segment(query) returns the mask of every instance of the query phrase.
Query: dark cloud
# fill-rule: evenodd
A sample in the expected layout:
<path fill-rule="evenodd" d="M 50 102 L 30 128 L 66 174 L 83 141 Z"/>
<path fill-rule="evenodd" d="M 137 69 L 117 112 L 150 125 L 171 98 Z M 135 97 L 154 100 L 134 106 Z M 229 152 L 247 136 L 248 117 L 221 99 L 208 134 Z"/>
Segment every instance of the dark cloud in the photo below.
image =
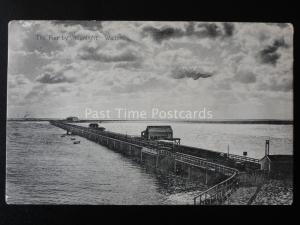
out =
<path fill-rule="evenodd" d="M 83 60 L 87 60 L 103 62 L 109 63 L 112 62 L 118 62 L 135 61 L 139 59 L 139 57 L 135 52 L 131 51 L 128 50 L 118 54 L 112 55 L 105 54 L 98 51 L 98 48 L 94 48 L 86 47 L 84 48 L 82 48 L 80 53 L 79 54 L 79 58 Z"/>
<path fill-rule="evenodd" d="M 234 24 L 232 23 L 223 23 L 223 25 L 225 36 L 229 36 L 228 37 L 233 35 L 235 28 Z"/>
<path fill-rule="evenodd" d="M 222 26 L 220 24 L 214 23 L 201 23 L 196 27 L 201 28 L 199 31 L 195 31 L 191 34 L 193 35 L 193 34 L 200 38 L 212 38 L 214 39 L 220 37 L 220 38 L 224 38 L 233 36 L 235 27 L 233 23 L 223 23 Z"/>
<path fill-rule="evenodd" d="M 255 83 L 256 81 L 256 79 L 257 75 L 250 71 L 241 71 L 243 72 L 239 72 L 235 77 L 235 80 L 239 81 L 239 82 L 247 84 L 251 83 Z"/>
<path fill-rule="evenodd" d="M 279 49 L 279 47 L 288 48 L 289 46 L 282 37 L 281 39 L 278 39 L 274 41 L 274 46 L 278 47 Z"/>
<path fill-rule="evenodd" d="M 48 73 L 44 73 L 36 78 L 36 82 L 37 81 L 41 83 L 49 84 L 64 83 L 71 83 L 76 81 L 74 80 L 76 79 L 67 77 L 62 73 L 51 73 L 53 74 Z"/>
<path fill-rule="evenodd" d="M 123 34 L 116 35 L 120 38 L 118 39 L 120 39 L 130 43 L 136 44 L 140 44 L 138 42 L 134 40 Z"/>
<path fill-rule="evenodd" d="M 54 21 L 51 23 L 55 24 L 62 25 L 66 27 L 70 26 L 74 26 L 79 25 L 86 29 L 94 31 L 98 31 L 102 30 L 102 22 L 100 21 L 84 21 L 70 20 L 66 20 L 64 21 Z"/>
<path fill-rule="evenodd" d="M 273 44 L 268 46 L 259 52 L 259 56 L 262 63 L 266 64 L 270 64 L 275 66 L 277 62 L 281 55 L 278 51 L 279 48 L 287 48 L 289 47 L 286 43 L 282 37 L 281 39 L 274 40 Z"/>
<path fill-rule="evenodd" d="M 195 22 L 189 22 L 185 30 L 186 35 L 189 36 L 193 35 L 195 31 Z"/>
<path fill-rule="evenodd" d="M 208 78 L 214 75 L 212 74 L 214 73 L 206 72 L 201 71 L 203 70 L 186 69 L 179 69 L 177 68 L 172 71 L 171 76 L 172 77 L 175 79 L 192 78 L 194 80 L 198 80 L 200 78 Z"/>
<path fill-rule="evenodd" d="M 177 29 L 170 27 L 165 27 L 160 29 L 149 26 L 143 28 L 143 33 L 146 35 L 150 34 L 155 41 L 159 43 L 160 43 L 164 40 L 167 40 L 173 38 L 178 38 L 184 36 L 184 31 L 179 29 Z"/>
<path fill-rule="evenodd" d="M 218 26 L 214 23 L 206 23 L 202 24 L 199 24 L 198 27 L 201 28 L 205 28 L 200 31 L 196 33 L 198 37 L 204 37 L 215 38 L 219 36 L 222 36 L 222 31 L 219 26 Z"/>
<path fill-rule="evenodd" d="M 162 41 L 167 40 L 173 38 L 179 38 L 185 36 L 194 36 L 200 38 L 210 38 L 214 39 L 220 37 L 229 37 L 233 35 L 234 33 L 234 24 L 232 23 L 223 23 L 223 26 L 221 26 L 216 23 L 200 23 L 196 24 L 195 22 L 190 22 L 186 27 L 185 29 L 182 29 L 170 27 L 164 27 L 159 29 L 151 26 L 144 27 L 143 30 L 143 35 L 150 35 L 156 43 L 161 43 Z"/>

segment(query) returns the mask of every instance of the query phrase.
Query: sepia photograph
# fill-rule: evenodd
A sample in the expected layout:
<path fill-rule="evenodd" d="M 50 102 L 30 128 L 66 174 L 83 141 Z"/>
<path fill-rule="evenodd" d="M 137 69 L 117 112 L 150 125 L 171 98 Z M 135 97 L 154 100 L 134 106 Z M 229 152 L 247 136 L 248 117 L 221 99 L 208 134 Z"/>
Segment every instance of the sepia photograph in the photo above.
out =
<path fill-rule="evenodd" d="M 293 56 L 294 29 L 291 23 L 207 21 L 109 21 L 84 20 L 11 20 L 8 25 L 8 42 L 5 199 L 8 205 L 221 205 L 293 205 L 293 137 L 294 123 Z"/>

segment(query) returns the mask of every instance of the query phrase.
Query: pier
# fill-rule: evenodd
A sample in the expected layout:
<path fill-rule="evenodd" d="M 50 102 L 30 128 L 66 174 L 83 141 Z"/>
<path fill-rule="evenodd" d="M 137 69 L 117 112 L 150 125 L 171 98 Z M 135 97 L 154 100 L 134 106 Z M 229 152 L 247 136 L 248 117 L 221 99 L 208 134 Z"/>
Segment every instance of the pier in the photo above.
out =
<path fill-rule="evenodd" d="M 208 150 L 155 140 L 149 140 L 136 136 L 127 135 L 113 132 L 84 127 L 65 122 L 65 121 L 54 120 L 49 123 L 60 128 L 66 130 L 67 134 L 71 134 L 80 136 L 116 151 L 139 160 L 140 162 L 144 162 L 146 158 L 150 158 L 151 164 L 156 168 L 163 167 L 163 160 L 168 160 L 169 164 L 165 169 L 170 170 L 176 173 L 179 170 L 184 171 L 189 179 L 196 174 L 204 174 L 205 184 L 212 183 L 211 187 L 194 197 L 194 205 L 222 204 L 233 192 L 238 186 L 239 172 L 256 169 L 259 167 L 258 160 L 243 156 L 222 153 Z M 212 178 L 219 175 L 223 178 L 221 182 L 217 182 Z"/>

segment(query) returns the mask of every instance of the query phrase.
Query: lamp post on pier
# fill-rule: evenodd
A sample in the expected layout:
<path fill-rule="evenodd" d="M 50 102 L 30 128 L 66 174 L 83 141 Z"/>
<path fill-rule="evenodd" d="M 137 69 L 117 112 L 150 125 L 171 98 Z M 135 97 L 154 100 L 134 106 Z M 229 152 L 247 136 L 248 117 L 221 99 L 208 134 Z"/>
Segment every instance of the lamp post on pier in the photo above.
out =
<path fill-rule="evenodd" d="M 228 143 L 227 150 L 227 156 L 229 159 L 229 145 Z"/>

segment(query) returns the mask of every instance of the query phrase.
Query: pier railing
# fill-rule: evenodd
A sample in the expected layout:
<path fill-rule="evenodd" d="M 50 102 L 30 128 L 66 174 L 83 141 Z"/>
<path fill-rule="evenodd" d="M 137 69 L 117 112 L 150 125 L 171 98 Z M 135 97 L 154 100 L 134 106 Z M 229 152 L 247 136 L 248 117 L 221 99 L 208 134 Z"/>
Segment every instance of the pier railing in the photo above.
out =
<path fill-rule="evenodd" d="M 236 170 L 232 168 L 224 166 L 223 165 L 211 162 L 204 158 L 201 158 L 185 154 L 181 153 L 176 153 L 175 156 L 176 161 L 180 161 L 197 167 L 206 168 L 210 169 L 210 170 L 218 172 L 228 176 L 232 175 Z"/>
<path fill-rule="evenodd" d="M 237 180 L 238 170 L 208 161 L 206 159 L 193 156 L 181 153 L 175 153 L 175 160 L 181 162 L 194 166 L 209 169 L 209 170 L 221 173 L 229 177 L 225 180 L 202 192 L 194 198 L 194 205 L 220 204 L 234 191 L 237 186 Z"/>
<path fill-rule="evenodd" d="M 235 190 L 238 186 L 237 180 L 238 172 L 239 171 L 235 171 L 230 177 L 223 181 L 204 191 L 194 198 L 194 205 L 205 205 L 218 204 L 222 204 Z"/>
<path fill-rule="evenodd" d="M 154 149 L 147 148 L 143 147 L 142 150 L 142 152 L 148 153 L 153 155 L 157 155 L 158 153 L 158 151 Z"/>
<path fill-rule="evenodd" d="M 248 162 L 255 163 L 259 164 L 259 159 L 251 158 L 246 156 L 242 156 L 233 154 L 229 154 L 229 158 L 232 159 L 237 160 L 235 161 Z"/>
<path fill-rule="evenodd" d="M 257 159 L 246 156 L 243 156 L 234 154 L 230 154 L 223 152 L 216 151 L 207 149 L 203 149 L 194 147 L 182 145 L 175 145 L 175 148 L 176 148 L 178 152 L 185 152 L 185 153 L 199 157 L 197 154 L 198 152 L 199 154 L 199 149 L 203 150 L 202 151 L 205 155 L 209 155 L 210 158 L 214 158 L 212 157 L 218 158 L 221 160 L 231 159 L 232 161 L 244 163 L 249 163 L 246 165 L 251 165 L 252 168 L 259 166 L 259 160 Z M 164 145 L 170 147 L 170 148 L 174 148 L 174 144 L 173 146 L 171 143 L 164 142 Z M 162 141 L 159 142 L 163 143 Z"/>
<path fill-rule="evenodd" d="M 213 171 L 221 173 L 230 177 L 225 180 L 202 192 L 194 198 L 194 205 L 200 204 L 201 205 L 206 204 L 204 205 L 211 204 L 221 204 L 234 190 L 237 186 L 237 180 L 238 170 L 208 161 L 206 159 L 193 156 L 181 153 L 175 153 L 175 160 L 181 162 L 197 167 L 205 168 Z"/>
<path fill-rule="evenodd" d="M 160 155 L 162 155 L 172 157 L 174 158 L 174 153 L 170 152 L 171 151 L 159 149 L 158 151 Z"/>

